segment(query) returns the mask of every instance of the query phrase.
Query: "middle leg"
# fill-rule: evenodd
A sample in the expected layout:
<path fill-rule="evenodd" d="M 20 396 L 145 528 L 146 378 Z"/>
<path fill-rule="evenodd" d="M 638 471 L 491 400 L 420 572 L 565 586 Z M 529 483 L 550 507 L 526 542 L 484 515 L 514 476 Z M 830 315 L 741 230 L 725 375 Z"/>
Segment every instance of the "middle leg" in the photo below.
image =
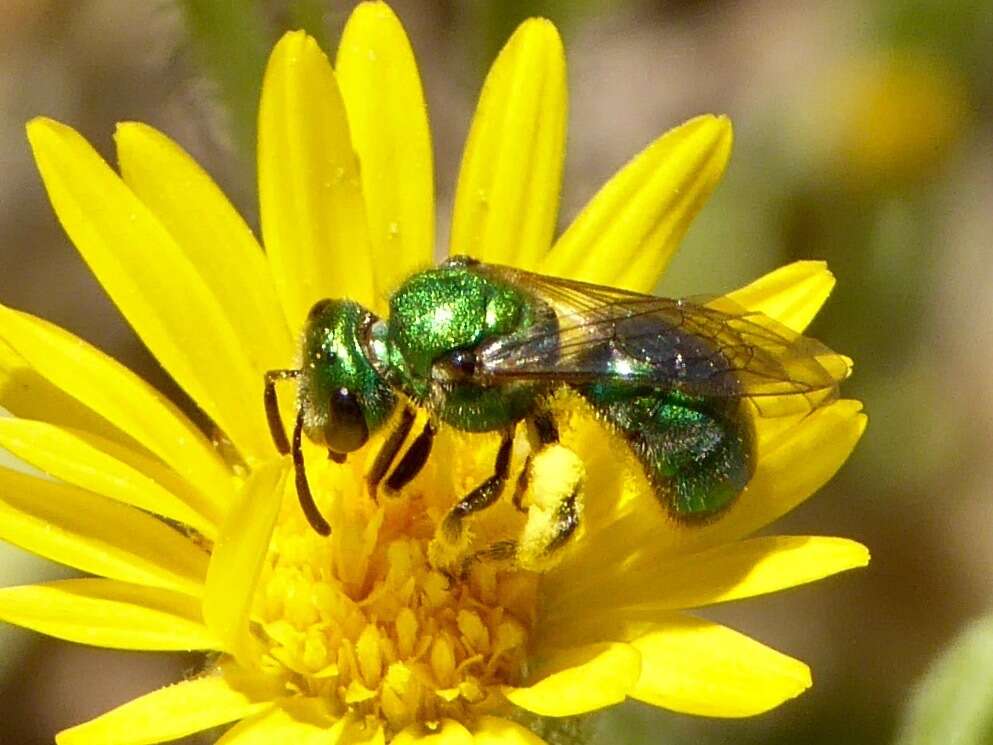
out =
<path fill-rule="evenodd" d="M 378 453 L 366 478 L 368 490 L 373 501 L 377 501 L 377 493 L 380 482 L 384 479 L 401 447 L 406 440 L 412 428 L 415 418 L 415 410 L 409 406 L 405 406 L 403 410 L 399 421 L 395 429 L 391 432 Z"/>
<path fill-rule="evenodd" d="M 528 457 L 517 480 L 512 502 L 519 511 L 528 515 L 518 539 L 500 541 L 468 555 L 461 564 L 460 575 L 465 577 L 473 563 L 512 560 L 518 567 L 539 572 L 558 562 L 561 549 L 568 544 L 580 525 L 584 503 L 585 468 L 576 454 L 559 443 L 559 432 L 552 411 L 540 410 L 527 420 L 533 439 L 533 451 Z"/>
<path fill-rule="evenodd" d="M 457 543 L 462 535 L 463 521 L 467 516 L 480 511 L 493 504 L 499 497 L 508 478 L 516 424 L 508 428 L 504 430 L 495 461 L 493 474 L 457 503 L 444 518 L 441 528 L 445 539 L 451 544 Z"/>

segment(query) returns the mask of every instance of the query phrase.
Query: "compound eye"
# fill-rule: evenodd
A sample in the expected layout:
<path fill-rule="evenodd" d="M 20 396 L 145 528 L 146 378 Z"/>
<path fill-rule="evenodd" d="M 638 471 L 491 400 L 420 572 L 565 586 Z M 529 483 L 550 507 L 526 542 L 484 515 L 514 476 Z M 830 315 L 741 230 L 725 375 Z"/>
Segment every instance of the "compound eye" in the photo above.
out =
<path fill-rule="evenodd" d="M 446 361 L 449 369 L 455 378 L 470 378 L 475 375 L 477 368 L 477 357 L 474 350 L 462 349 L 451 352 L 448 356 Z"/>
<path fill-rule="evenodd" d="M 360 404 L 357 397 L 347 388 L 342 387 L 332 393 L 329 402 L 330 415 L 325 433 L 325 441 L 328 447 L 338 453 L 346 453 L 359 449 L 367 441 L 369 433 L 367 424 Z"/>

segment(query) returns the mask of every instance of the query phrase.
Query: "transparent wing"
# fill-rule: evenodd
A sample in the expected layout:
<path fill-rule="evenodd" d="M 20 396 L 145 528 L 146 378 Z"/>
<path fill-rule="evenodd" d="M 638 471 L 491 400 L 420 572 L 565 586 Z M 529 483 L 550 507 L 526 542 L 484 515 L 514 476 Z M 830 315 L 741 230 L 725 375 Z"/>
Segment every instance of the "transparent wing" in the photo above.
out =
<path fill-rule="evenodd" d="M 763 314 L 746 311 L 725 298 L 688 300 L 672 300 L 536 274 L 501 266 L 480 264 L 471 269 L 492 278 L 513 284 L 554 308 L 559 327 L 540 326 L 518 335 L 489 340 L 476 349 L 479 374 L 494 380 L 546 379 L 579 384 L 608 379 L 683 391 L 690 395 L 751 398 L 761 416 L 779 416 L 815 408 L 837 397 L 838 385 L 850 372 L 849 361 L 815 340 L 802 336 Z"/>

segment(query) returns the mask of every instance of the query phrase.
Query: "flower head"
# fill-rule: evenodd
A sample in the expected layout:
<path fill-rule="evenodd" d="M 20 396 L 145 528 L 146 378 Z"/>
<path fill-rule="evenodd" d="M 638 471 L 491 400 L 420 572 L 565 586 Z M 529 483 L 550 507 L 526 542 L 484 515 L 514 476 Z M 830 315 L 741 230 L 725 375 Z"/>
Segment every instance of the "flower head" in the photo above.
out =
<path fill-rule="evenodd" d="M 55 211 L 77 248 L 150 351 L 218 427 L 207 437 L 159 393 L 95 348 L 54 326 L 13 309 L 0 309 L 0 403 L 16 416 L 0 420 L 0 444 L 51 478 L 0 469 L 0 538 L 95 576 L 0 590 L 0 618 L 58 637 L 111 648 L 214 651 L 203 674 L 149 694 L 58 735 L 61 745 L 152 743 L 235 722 L 219 742 L 539 742 L 514 719 L 515 707 L 553 718 L 591 711 L 630 697 L 683 712 L 741 717 L 770 709 L 809 686 L 807 666 L 720 625 L 683 611 L 781 589 L 866 563 L 866 549 L 842 538 L 745 537 L 805 499 L 841 467 L 865 427 L 858 402 L 842 400 L 758 423 L 756 474 L 735 504 L 714 521 L 689 525 L 666 517 L 631 453 L 575 398 L 561 393 L 553 402 L 561 443 L 532 455 L 528 498 L 519 510 L 508 495 L 474 518 L 455 544 L 438 542 L 438 527 L 453 504 L 490 474 L 500 436 L 441 429 L 426 467 L 396 495 L 373 497 L 365 481 L 385 433 L 340 465 L 311 443 L 302 445 L 311 492 L 334 530 L 328 539 L 313 532 L 300 511 L 291 463 L 273 448 L 262 403 L 264 372 L 294 366 L 295 342 L 311 305 L 321 297 L 352 298 L 380 312 L 398 281 L 433 262 L 434 212 L 430 140 L 420 81 L 404 31 L 386 4 L 366 1 L 347 22 L 334 69 L 311 37 L 290 32 L 275 47 L 266 74 L 260 115 L 259 178 L 264 251 L 209 177 L 174 142 L 147 126 L 127 122 L 116 131 L 120 177 L 71 128 L 43 118 L 29 124 L 29 138 Z M 559 36 L 548 21 L 530 20 L 512 36 L 487 78 L 465 150 L 452 223 L 452 251 L 550 274 L 641 291 L 651 290 L 692 217 L 723 173 L 732 140 L 725 118 L 699 117 L 660 137 L 615 176 L 553 243 L 565 139 L 565 65 Z M 834 280 L 820 262 L 800 262 L 774 272 L 730 296 L 737 303 L 801 332 L 830 292 Z M 569 489 L 583 502 L 581 527 L 554 559 L 537 550 Z M 528 439 L 519 433 L 510 451 L 510 473 L 520 473 L 529 457 Z M 476 558 L 463 574 L 447 570 L 466 555 Z M 500 554 L 509 537 L 521 548 L 515 558 Z"/>

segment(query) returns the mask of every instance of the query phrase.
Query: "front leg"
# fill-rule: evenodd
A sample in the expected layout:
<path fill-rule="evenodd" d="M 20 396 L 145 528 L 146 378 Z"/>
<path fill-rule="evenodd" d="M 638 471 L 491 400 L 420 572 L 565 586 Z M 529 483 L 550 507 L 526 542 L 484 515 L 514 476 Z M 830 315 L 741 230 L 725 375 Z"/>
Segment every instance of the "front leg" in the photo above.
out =
<path fill-rule="evenodd" d="M 395 429 L 391 432 L 378 453 L 372 467 L 366 477 L 369 494 L 373 501 L 377 501 L 377 492 L 379 484 L 385 477 L 397 454 L 406 440 L 412 428 L 416 415 L 414 409 L 406 405 L 403 410 L 399 421 Z"/>
<path fill-rule="evenodd" d="M 433 424 L 429 418 L 421 432 L 408 449 L 386 481 L 386 486 L 389 491 L 396 492 L 400 490 L 412 481 L 422 469 L 426 463 L 431 451 L 436 430 Z"/>

